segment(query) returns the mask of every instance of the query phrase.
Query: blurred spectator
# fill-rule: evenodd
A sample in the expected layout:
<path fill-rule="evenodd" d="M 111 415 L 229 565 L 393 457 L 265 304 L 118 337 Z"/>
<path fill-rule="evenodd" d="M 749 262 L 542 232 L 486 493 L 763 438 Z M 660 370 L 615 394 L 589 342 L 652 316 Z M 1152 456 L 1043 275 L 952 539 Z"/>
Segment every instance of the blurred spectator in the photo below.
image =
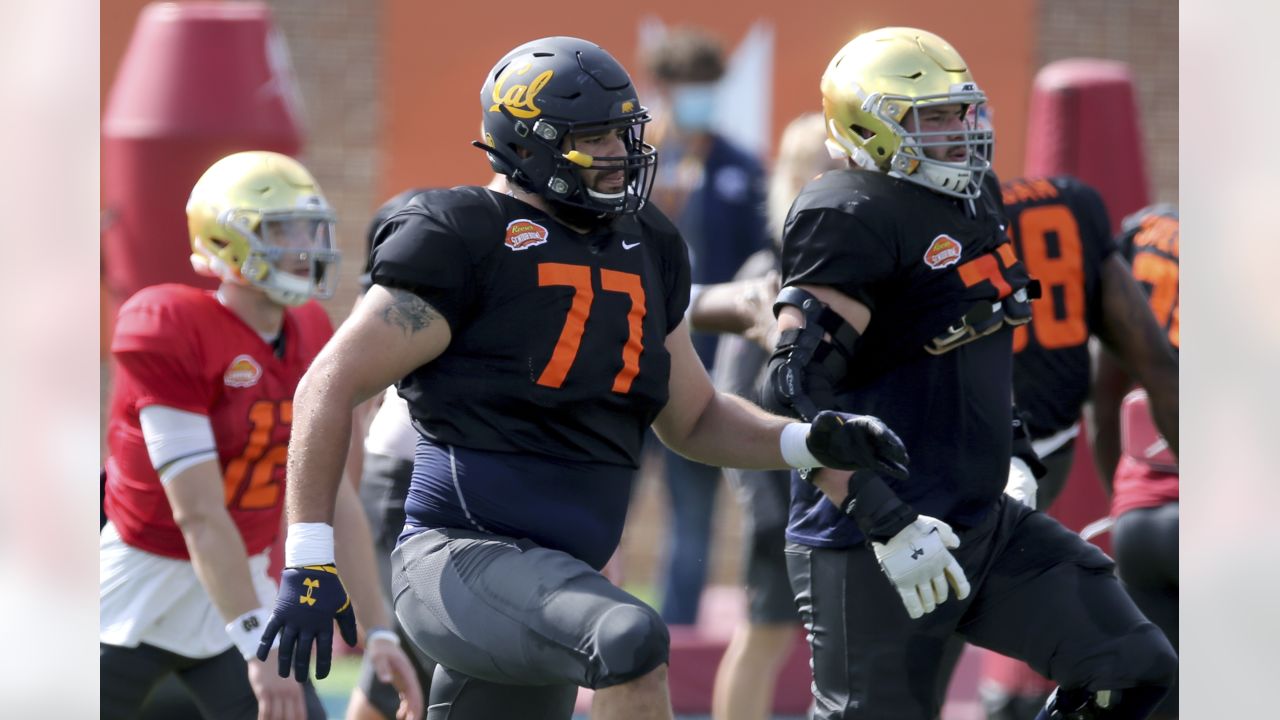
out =
<path fill-rule="evenodd" d="M 723 51 L 717 41 L 698 28 L 673 28 L 646 53 L 645 60 L 658 110 L 653 136 L 662 156 L 651 200 L 676 223 L 688 246 L 694 287 L 727 282 L 749 255 L 765 246 L 763 203 L 763 171 L 758 160 L 717 134 L 711 125 L 716 106 L 723 100 L 717 96 L 717 84 L 726 69 Z M 665 451 L 665 474 L 671 499 L 672 525 L 663 574 L 660 608 L 663 619 L 670 624 L 691 624 L 696 621 L 710 556 L 711 527 L 719 470 Z M 716 345 L 715 336 L 698 333 L 692 339 L 703 365 L 711 369 Z M 699 301 L 695 295 L 690 302 L 695 309 Z"/>
<path fill-rule="evenodd" d="M 743 510 L 743 576 L 748 602 L 747 622 L 738 626 L 720 664 L 713 692 L 712 709 L 714 720 L 764 720 L 769 718 L 778 674 L 795 644 L 800 623 L 785 565 L 784 546 L 789 506 L 790 472 L 784 471 L 725 469 L 726 474 Z M 825 124 L 821 113 L 808 113 L 795 118 L 783 132 L 776 162 L 770 177 L 767 199 L 768 234 L 773 243 L 749 257 L 734 279 L 741 280 L 777 275 L 782 230 L 790 205 L 804 184 L 825 170 L 841 166 L 825 149 Z M 724 336 L 717 349 L 713 380 L 719 389 L 755 400 L 772 342 L 739 336 Z"/>

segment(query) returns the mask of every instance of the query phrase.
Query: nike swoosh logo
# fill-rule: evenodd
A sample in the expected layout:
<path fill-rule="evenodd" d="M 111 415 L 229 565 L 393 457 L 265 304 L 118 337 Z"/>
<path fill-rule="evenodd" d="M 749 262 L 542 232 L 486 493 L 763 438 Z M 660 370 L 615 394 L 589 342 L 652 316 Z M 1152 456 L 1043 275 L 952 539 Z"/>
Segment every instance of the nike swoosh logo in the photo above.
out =
<path fill-rule="evenodd" d="M 633 249 L 641 243 L 638 241 L 634 243 L 629 244 L 625 241 L 622 241 L 622 247 L 627 250 Z"/>

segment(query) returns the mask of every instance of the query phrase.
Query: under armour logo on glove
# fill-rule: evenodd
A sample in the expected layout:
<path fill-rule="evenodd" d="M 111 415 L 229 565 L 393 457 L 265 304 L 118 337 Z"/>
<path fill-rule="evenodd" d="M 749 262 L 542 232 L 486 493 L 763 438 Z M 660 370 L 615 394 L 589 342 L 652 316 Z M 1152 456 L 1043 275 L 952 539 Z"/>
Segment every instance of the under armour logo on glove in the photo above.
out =
<path fill-rule="evenodd" d="M 300 682 L 308 679 L 312 642 L 316 644 L 316 678 L 324 678 L 329 674 L 332 650 L 333 624 L 336 619 L 343 640 L 350 646 L 355 646 L 357 638 L 355 617 L 349 598 L 333 564 L 284 568 L 278 597 L 258 648 L 257 657 L 266 661 L 276 634 L 280 636 L 278 671 L 281 677 L 288 677 L 291 664 L 295 678 Z"/>
<path fill-rule="evenodd" d="M 313 605 L 316 603 L 316 599 L 312 595 L 312 591 L 320 586 L 319 581 L 311 578 L 307 578 L 302 582 L 307 588 L 307 594 L 299 597 L 299 601 L 308 605 Z"/>
<path fill-rule="evenodd" d="M 898 592 L 910 617 L 914 619 L 933 611 L 948 598 L 949 588 L 954 589 L 957 599 L 965 599 L 970 591 L 970 586 L 962 567 L 949 551 L 959 547 L 960 539 L 945 522 L 928 516 L 921 516 L 885 543 L 872 542 L 872 548 L 883 572 Z"/>

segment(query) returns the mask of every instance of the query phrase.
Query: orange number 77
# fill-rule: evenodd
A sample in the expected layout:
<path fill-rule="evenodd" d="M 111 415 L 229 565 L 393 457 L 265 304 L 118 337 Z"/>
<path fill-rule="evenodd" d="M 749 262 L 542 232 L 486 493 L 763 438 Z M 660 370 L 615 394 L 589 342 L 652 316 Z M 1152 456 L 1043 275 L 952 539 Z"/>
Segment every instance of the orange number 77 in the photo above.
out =
<path fill-rule="evenodd" d="M 588 266 L 558 263 L 540 263 L 539 268 L 539 286 L 567 285 L 574 289 L 574 295 L 561 332 L 549 362 L 536 381 L 539 385 L 555 388 L 561 387 L 577 355 L 594 296 L 591 280 L 592 268 Z M 639 370 L 639 359 L 643 346 L 643 319 L 645 315 L 645 295 L 640 275 L 612 270 L 600 269 L 601 289 L 607 292 L 616 292 L 628 295 L 631 302 L 628 314 L 629 334 L 622 351 L 623 367 L 615 377 L 612 388 L 613 392 L 626 394 Z"/>

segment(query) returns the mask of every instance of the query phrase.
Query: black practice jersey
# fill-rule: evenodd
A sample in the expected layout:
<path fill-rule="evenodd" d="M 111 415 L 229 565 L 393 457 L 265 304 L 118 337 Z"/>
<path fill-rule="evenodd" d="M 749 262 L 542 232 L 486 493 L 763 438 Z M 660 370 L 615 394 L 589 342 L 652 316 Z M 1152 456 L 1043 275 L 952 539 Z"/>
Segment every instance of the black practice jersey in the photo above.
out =
<path fill-rule="evenodd" d="M 1012 325 L 1030 318 L 1026 291 L 1030 281 L 1004 231 L 1001 198 L 994 177 L 988 177 L 982 196 L 971 205 L 881 173 L 850 169 L 828 172 L 806 185 L 793 205 L 785 227 L 782 264 L 784 285 L 826 285 L 867 305 L 872 320 L 857 343 L 847 375 L 837 386 L 842 410 L 879 416 L 900 435 L 911 457 L 909 481 L 886 480 L 899 496 L 921 513 L 941 518 L 962 527 L 974 524 L 993 508 L 1007 481 L 1011 449 Z M 804 544 L 839 548 L 861 541 L 857 527 L 811 485 L 795 479 L 788 539 Z"/>
<path fill-rule="evenodd" d="M 682 320 L 689 298 L 689 265 L 685 246 L 671 223 L 651 204 L 636 215 L 622 217 L 610 228 L 583 236 L 563 226 L 546 213 L 510 196 L 474 186 L 423 192 L 381 227 L 372 270 L 374 283 L 408 289 L 420 295 L 447 320 L 453 337 L 442 356 L 410 373 L 399 385 L 419 431 L 434 442 L 479 450 L 528 453 L 571 461 L 637 466 L 644 432 L 667 401 L 670 359 L 663 342 Z"/>
<path fill-rule="evenodd" d="M 1043 297 L 1033 303 L 1032 323 L 1014 330 L 1014 392 L 1034 440 L 1044 439 L 1074 427 L 1090 389 L 1091 362 L 1087 341 L 1100 327 L 1102 308 L 1100 275 L 1103 263 L 1115 250 L 1106 209 L 1099 192 L 1071 177 L 1012 180 L 1002 186 L 1009 233 L 1028 272 L 1041 283 Z"/>
<path fill-rule="evenodd" d="M 1134 276 L 1145 290 L 1157 322 L 1166 332 L 1169 340 L 1175 350 L 1179 349 L 1179 247 L 1180 223 L 1178 211 L 1171 205 L 1155 205 L 1143 209 L 1124 219 L 1118 241 L 1121 251 L 1131 264 Z"/>

